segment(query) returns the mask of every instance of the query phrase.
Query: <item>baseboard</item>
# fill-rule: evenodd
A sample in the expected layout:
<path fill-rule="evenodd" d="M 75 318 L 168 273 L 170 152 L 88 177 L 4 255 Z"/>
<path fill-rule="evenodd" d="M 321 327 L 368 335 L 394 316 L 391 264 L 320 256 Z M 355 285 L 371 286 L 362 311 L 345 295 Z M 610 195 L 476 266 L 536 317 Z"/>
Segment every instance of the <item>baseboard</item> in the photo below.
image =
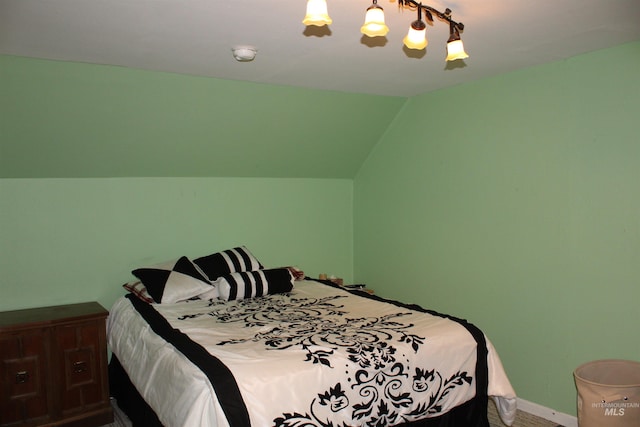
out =
<path fill-rule="evenodd" d="M 522 411 L 526 412 L 553 422 L 565 427 L 577 427 L 577 417 L 562 413 L 535 403 L 524 400 L 525 399 L 517 398 L 517 408 Z"/>

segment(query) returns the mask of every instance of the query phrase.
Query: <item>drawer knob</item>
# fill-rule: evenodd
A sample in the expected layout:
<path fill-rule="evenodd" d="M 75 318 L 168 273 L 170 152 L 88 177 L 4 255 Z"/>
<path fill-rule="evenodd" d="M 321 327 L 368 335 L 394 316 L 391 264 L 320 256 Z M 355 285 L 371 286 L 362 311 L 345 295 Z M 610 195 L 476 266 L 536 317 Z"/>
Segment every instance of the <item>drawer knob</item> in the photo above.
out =
<path fill-rule="evenodd" d="M 78 361 L 73 363 L 73 372 L 76 373 L 81 373 L 86 372 L 87 368 L 87 365 L 85 361 Z"/>
<path fill-rule="evenodd" d="M 15 376 L 15 380 L 16 384 L 22 384 L 27 383 L 30 377 L 29 373 L 26 371 L 18 371 Z"/>

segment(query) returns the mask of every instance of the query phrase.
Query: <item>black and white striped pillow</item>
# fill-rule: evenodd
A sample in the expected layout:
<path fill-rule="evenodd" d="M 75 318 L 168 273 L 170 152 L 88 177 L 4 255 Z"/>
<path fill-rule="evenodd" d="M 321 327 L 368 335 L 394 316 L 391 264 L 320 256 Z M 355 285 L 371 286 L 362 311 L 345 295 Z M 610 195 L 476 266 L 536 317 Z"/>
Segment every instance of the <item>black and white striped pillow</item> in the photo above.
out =
<path fill-rule="evenodd" d="M 219 294 L 219 298 L 225 300 L 239 300 L 272 294 L 289 292 L 293 289 L 294 277 L 288 268 L 279 268 L 278 269 L 260 270 L 244 272 L 236 272 L 219 278 L 213 285 L 217 287 Z"/>
<path fill-rule="evenodd" d="M 231 273 L 258 270 L 264 268 L 262 264 L 253 256 L 245 246 L 242 246 L 194 259 L 193 261 L 207 276 L 209 280 L 214 281 L 219 277 L 227 275 Z"/>

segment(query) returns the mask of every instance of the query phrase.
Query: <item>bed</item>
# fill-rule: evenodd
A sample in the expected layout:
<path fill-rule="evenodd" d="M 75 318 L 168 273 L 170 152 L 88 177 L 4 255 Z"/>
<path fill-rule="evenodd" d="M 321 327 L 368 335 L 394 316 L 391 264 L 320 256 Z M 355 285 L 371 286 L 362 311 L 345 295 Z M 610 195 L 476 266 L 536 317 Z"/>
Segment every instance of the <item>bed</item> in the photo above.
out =
<path fill-rule="evenodd" d="M 108 318 L 108 342 L 111 350 L 110 379 L 111 393 L 136 426 L 288 427 L 335 426 L 428 426 L 487 427 L 487 400 L 492 397 L 504 422 L 510 426 L 515 416 L 516 397 L 493 346 L 480 330 L 465 320 L 381 298 L 363 291 L 346 289 L 331 282 L 300 277 L 299 271 L 287 268 L 267 270 L 256 265 L 246 261 L 241 267 L 230 262 L 222 273 L 205 262 L 195 263 L 188 260 L 153 269 L 154 281 L 139 270 L 135 276 L 142 280 L 126 285 L 130 292 L 115 301 Z M 184 292 L 184 270 L 194 273 L 207 286 Z M 159 276 L 164 281 L 159 292 L 153 283 Z"/>

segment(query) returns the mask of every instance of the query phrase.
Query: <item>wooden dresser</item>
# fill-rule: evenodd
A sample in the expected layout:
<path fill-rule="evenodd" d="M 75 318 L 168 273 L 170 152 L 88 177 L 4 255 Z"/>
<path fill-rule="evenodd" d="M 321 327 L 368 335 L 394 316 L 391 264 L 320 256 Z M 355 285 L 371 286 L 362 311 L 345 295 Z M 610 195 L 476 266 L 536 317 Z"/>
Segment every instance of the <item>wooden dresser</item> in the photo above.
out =
<path fill-rule="evenodd" d="M 0 426 L 18 426 L 22 427 L 41 426 L 89 427 L 107 424 L 114 420 L 109 398 L 107 367 L 106 331 L 105 320 L 109 312 L 95 302 L 0 312 Z"/>

